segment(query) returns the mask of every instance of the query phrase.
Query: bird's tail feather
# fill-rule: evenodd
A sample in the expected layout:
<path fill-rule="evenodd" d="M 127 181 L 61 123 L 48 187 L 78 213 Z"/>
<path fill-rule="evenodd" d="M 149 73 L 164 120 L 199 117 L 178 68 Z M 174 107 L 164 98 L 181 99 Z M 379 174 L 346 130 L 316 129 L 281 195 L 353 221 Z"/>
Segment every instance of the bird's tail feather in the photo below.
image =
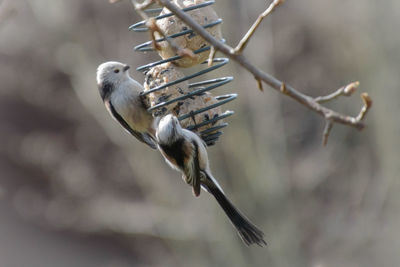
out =
<path fill-rule="evenodd" d="M 218 187 L 214 185 L 211 178 L 207 174 L 208 181 L 210 181 L 213 183 L 207 183 L 205 186 L 207 190 L 213 195 L 233 224 L 237 230 L 239 235 L 246 245 L 256 244 L 260 246 L 268 245 L 264 239 L 264 234 L 262 231 L 243 215 L 240 212 L 229 200 L 224 194 Z"/>

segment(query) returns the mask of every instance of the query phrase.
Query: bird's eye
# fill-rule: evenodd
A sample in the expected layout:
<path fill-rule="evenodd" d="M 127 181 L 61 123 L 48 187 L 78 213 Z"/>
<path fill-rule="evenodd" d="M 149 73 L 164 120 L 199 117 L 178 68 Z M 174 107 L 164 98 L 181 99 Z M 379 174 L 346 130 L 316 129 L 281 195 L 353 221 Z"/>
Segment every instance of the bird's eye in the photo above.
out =
<path fill-rule="evenodd" d="M 115 73 L 119 73 L 121 71 L 119 69 L 115 69 L 114 72 Z"/>

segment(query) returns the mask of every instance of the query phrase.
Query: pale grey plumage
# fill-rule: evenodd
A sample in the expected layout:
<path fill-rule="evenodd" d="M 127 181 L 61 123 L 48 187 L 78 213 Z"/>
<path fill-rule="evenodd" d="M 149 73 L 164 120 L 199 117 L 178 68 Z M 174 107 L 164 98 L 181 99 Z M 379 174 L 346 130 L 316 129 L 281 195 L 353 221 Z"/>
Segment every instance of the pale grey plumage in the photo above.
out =
<path fill-rule="evenodd" d="M 119 122 L 123 127 L 126 130 L 139 140 L 145 143 L 155 150 L 157 147 L 154 138 L 155 133 L 153 117 L 147 111 L 145 105 L 142 100 L 140 93 L 144 90 L 143 86 L 129 76 L 129 66 L 119 62 L 111 62 L 102 63 L 97 70 L 97 82 L 99 91 L 107 109 L 113 118 Z"/>

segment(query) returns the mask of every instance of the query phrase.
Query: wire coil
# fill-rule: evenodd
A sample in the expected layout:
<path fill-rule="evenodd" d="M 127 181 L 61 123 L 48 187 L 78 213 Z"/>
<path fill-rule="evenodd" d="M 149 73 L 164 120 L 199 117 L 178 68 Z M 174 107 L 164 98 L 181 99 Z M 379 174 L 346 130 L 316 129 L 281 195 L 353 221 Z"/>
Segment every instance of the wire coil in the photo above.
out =
<path fill-rule="evenodd" d="M 192 83 L 189 84 L 190 92 L 179 97 L 162 102 L 148 109 L 149 112 L 154 112 L 176 102 L 197 96 L 226 84 L 232 81 L 234 77 L 224 77 Z M 199 132 L 201 137 L 208 146 L 214 145 L 218 139 L 223 133 L 221 130 L 229 125 L 225 122 L 215 125 L 218 121 L 233 115 L 233 111 L 228 110 L 213 118 L 209 118 L 201 123 L 196 123 L 194 119 L 187 128 L 189 130 L 196 130 L 206 125 L 212 126 Z M 142 93 L 145 95 L 162 90 L 168 87 L 200 76 L 213 71 L 222 67 L 228 63 L 230 59 L 224 58 L 214 58 L 213 65 L 187 76 L 151 89 Z M 183 114 L 177 118 L 181 121 L 188 118 L 192 118 L 196 115 L 225 104 L 232 101 L 237 98 L 237 94 L 225 94 L 227 95 L 215 96 L 218 102 L 207 106 L 198 110 Z M 175 56 L 161 60 L 138 67 L 137 70 L 145 73 L 152 68 L 159 65 L 177 60 L 182 58 L 182 56 Z M 145 52 L 154 51 L 152 40 L 135 46 L 135 51 Z M 147 32 L 146 21 L 141 21 L 129 27 L 129 29 L 138 32 Z M 185 12 L 201 8 L 214 4 L 215 0 L 208 1 L 182 9 Z M 190 29 L 185 29 L 180 32 L 166 37 L 169 38 L 176 38 L 180 36 L 196 34 Z M 203 25 L 204 28 L 212 27 L 222 23 L 220 18 L 209 24 Z M 210 45 L 193 51 L 194 55 L 210 50 Z M 162 8 L 145 9 L 145 13 L 160 13 Z M 175 15 L 172 13 L 169 13 L 157 16 L 154 19 L 158 20 Z M 161 42 L 167 39 L 163 37 L 155 40 Z M 200 65 L 207 65 L 208 59 Z"/>

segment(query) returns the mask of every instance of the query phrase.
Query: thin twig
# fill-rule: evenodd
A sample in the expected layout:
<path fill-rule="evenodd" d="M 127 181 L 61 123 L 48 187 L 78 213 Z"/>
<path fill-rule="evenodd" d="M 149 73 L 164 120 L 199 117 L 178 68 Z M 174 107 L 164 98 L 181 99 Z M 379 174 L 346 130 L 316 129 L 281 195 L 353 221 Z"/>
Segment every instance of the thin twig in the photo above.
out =
<path fill-rule="evenodd" d="M 217 51 L 212 45 L 211 47 L 208 61 L 208 67 L 211 67 L 213 64 L 214 59 Z"/>
<path fill-rule="evenodd" d="M 286 86 L 284 82 L 282 82 L 282 83 L 279 90 L 280 90 L 281 93 L 285 95 L 287 94 L 287 90 Z"/>
<path fill-rule="evenodd" d="M 332 123 L 338 123 L 350 126 L 360 130 L 364 128 L 365 126 L 362 120 L 369 108 L 365 108 L 357 118 L 342 114 L 323 106 L 313 98 L 302 93 L 290 86 L 286 84 L 255 66 L 243 55 L 235 53 L 235 49 L 228 45 L 220 41 L 215 38 L 189 16 L 169 0 L 157 0 L 161 5 L 167 8 L 205 40 L 216 49 L 238 63 L 255 77 L 256 80 L 261 80 L 276 90 L 286 95 L 300 103 L 316 113 L 321 115 L 325 120 L 329 118 Z"/>
<path fill-rule="evenodd" d="M 326 120 L 326 124 L 323 132 L 323 139 L 322 143 L 324 147 L 325 146 L 327 145 L 329 136 L 331 131 L 333 127 L 333 125 L 332 121 L 328 120 Z"/>
<path fill-rule="evenodd" d="M 257 78 L 254 79 L 256 79 L 259 90 L 262 92 L 264 91 L 263 84 L 261 80 Z"/>
<path fill-rule="evenodd" d="M 136 9 L 138 9 L 142 11 L 147 8 L 151 5 L 155 3 L 155 0 L 146 0 L 141 3 L 138 3 L 134 0 L 131 1 L 133 2 Z"/>
<path fill-rule="evenodd" d="M 367 93 L 363 93 L 362 92 L 361 97 L 363 101 L 363 105 L 364 104 L 358 116 L 357 115 L 357 120 L 361 121 L 364 120 L 365 117 L 369 110 L 372 106 L 372 100 L 368 94 Z"/>
<path fill-rule="evenodd" d="M 284 0 L 274 0 L 264 12 L 260 15 L 252 26 L 234 49 L 234 53 L 238 54 L 242 53 L 246 46 L 258 27 L 261 23 L 263 19 L 273 12 L 276 7 L 283 3 Z"/>
<path fill-rule="evenodd" d="M 356 91 L 360 84 L 358 81 L 357 81 L 349 84 L 340 88 L 333 93 L 330 94 L 326 96 L 319 96 L 314 98 L 315 101 L 319 103 L 323 103 L 326 102 L 331 101 L 341 96 L 350 96 Z"/>
<path fill-rule="evenodd" d="M 161 30 L 156 23 L 156 20 L 153 18 L 148 18 L 146 22 L 146 26 L 147 26 L 150 32 L 150 36 L 152 41 L 152 45 L 154 49 L 158 51 L 161 50 L 161 46 L 159 45 L 157 41 L 157 37 L 155 35 L 156 32 L 162 32 Z"/>

